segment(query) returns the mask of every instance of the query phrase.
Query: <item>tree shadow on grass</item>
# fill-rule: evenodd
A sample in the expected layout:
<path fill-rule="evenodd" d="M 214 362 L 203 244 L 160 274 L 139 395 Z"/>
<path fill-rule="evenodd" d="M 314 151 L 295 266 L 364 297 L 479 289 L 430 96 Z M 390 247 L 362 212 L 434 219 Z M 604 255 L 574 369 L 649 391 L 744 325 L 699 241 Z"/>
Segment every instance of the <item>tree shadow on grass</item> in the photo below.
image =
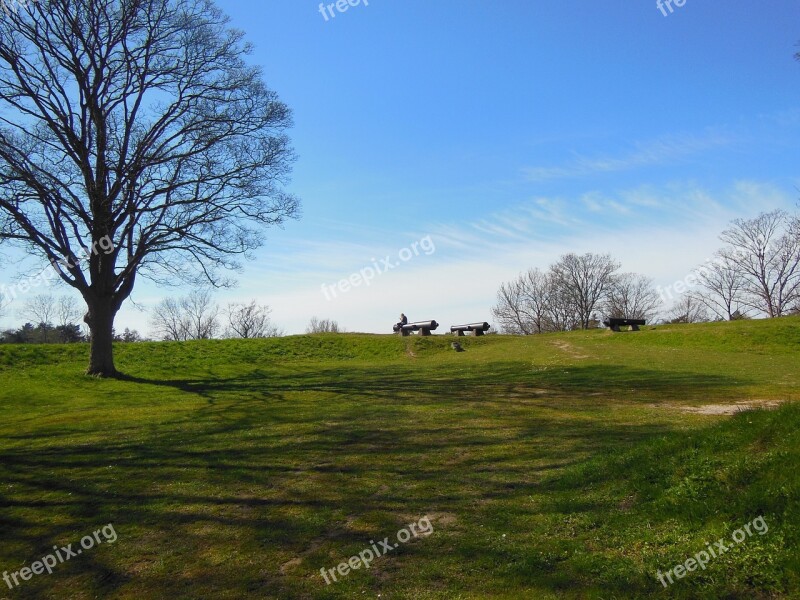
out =
<path fill-rule="evenodd" d="M 544 411 L 525 401 L 540 400 L 540 389 L 549 390 L 548 403 L 586 398 L 592 393 L 637 398 L 631 386 L 655 396 L 692 397 L 735 386 L 724 377 L 601 366 L 525 372 L 520 363 L 506 362 L 457 372 L 433 368 L 423 372 L 403 365 L 330 367 L 290 373 L 262 369 L 243 376 L 220 379 L 126 380 L 145 391 L 151 386 L 168 387 L 210 402 L 144 426 L 123 422 L 103 435 L 88 423 L 63 427 L 59 436 L 50 428 L 39 437 L 6 435 L 8 440 L 27 443 L 0 449 L 4 488 L 0 488 L 0 519 L 4 540 L 3 559 L 10 564 L 34 559 L 57 543 L 69 543 L 106 523 L 113 523 L 120 536 L 117 546 L 86 556 L 47 578 L 26 583 L 27 598 L 48 598 L 56 585 L 76 586 L 75 592 L 113 597 L 135 584 L 142 598 L 208 597 L 221 590 L 237 590 L 238 597 L 343 597 L 365 587 L 376 592 L 402 590 L 406 570 L 357 574 L 332 592 L 312 574 L 399 528 L 410 515 L 453 514 L 456 523 L 428 542 L 428 550 L 411 550 L 393 565 L 403 565 L 446 548 L 460 561 L 500 565 L 512 562 L 543 568 L 541 577 L 523 582 L 564 586 L 525 551 L 483 546 L 478 560 L 473 554 L 487 525 L 502 530 L 502 520 L 522 519 L 533 510 L 527 497 L 557 491 L 543 487 L 544 480 L 591 457 L 626 448 L 672 432 L 669 424 L 593 420 L 589 415 Z M 261 567 L 251 568 L 235 559 L 249 554 L 261 556 Z M 589 587 L 586 581 L 576 581 L 565 588 L 578 595 Z M 296 556 L 303 561 L 285 574 L 281 567 Z M 589 499 L 576 512 L 603 508 Z M 519 570 L 510 570 L 511 581 L 520 578 Z M 124 559 L 112 560 L 117 547 Z"/>
<path fill-rule="evenodd" d="M 734 378 L 721 375 L 633 368 L 623 365 L 585 365 L 534 371 L 525 363 L 511 361 L 461 369 L 457 373 L 430 367 L 425 371 L 402 365 L 390 365 L 378 367 L 345 364 L 341 366 L 287 373 L 276 370 L 256 369 L 242 376 L 214 379 L 176 379 L 164 380 L 125 376 L 122 380 L 136 384 L 171 387 L 180 391 L 210 397 L 217 393 L 250 393 L 273 397 L 290 392 L 316 392 L 354 396 L 369 396 L 373 398 L 431 400 L 487 400 L 507 394 L 518 396 L 528 390 L 537 390 L 529 394 L 534 397 L 544 393 L 555 396 L 582 397 L 600 395 L 608 397 L 635 399 L 644 396 L 653 399 L 671 400 L 680 399 L 706 399 L 710 392 L 734 391 L 749 382 L 740 377 Z"/>

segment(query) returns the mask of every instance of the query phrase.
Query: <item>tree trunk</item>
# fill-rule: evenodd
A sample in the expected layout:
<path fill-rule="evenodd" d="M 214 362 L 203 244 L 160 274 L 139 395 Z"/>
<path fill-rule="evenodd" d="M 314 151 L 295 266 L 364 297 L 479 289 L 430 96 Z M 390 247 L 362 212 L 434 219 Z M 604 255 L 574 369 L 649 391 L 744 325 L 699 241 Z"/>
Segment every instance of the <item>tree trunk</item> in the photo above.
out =
<path fill-rule="evenodd" d="M 116 311 L 112 308 L 113 300 L 109 298 L 100 298 L 88 303 L 88 311 L 84 319 L 90 330 L 90 362 L 86 374 L 99 377 L 114 377 L 119 375 L 114 365 L 113 352 L 113 327 Z"/>

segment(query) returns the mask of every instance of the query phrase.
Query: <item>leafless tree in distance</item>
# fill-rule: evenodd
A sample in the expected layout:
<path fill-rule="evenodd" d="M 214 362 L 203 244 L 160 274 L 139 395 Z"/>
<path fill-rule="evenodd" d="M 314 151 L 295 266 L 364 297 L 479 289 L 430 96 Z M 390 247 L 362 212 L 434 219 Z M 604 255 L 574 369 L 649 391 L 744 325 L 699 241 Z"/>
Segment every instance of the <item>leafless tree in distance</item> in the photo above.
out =
<path fill-rule="evenodd" d="M 185 341 L 189 339 L 189 328 L 179 300 L 175 298 L 170 297 L 164 299 L 153 308 L 151 316 L 151 327 L 155 334 L 161 339 L 171 341 Z"/>
<path fill-rule="evenodd" d="M 607 298 L 620 265 L 607 254 L 600 255 L 589 253 L 582 255 L 571 253 L 563 256 L 550 269 L 554 284 L 559 290 L 564 299 L 574 310 L 579 324 L 582 329 L 588 329 L 593 314 L 603 303 Z"/>
<path fill-rule="evenodd" d="M 743 279 L 743 303 L 756 310 L 761 311 L 769 317 L 783 316 L 800 298 L 800 239 L 792 232 L 793 220 L 784 210 L 776 210 L 763 213 L 752 219 L 735 219 L 729 228 L 722 233 L 721 238 L 728 246 L 720 251 L 722 255 Z"/>
<path fill-rule="evenodd" d="M 247 304 L 232 303 L 227 306 L 226 314 L 228 323 L 227 336 L 245 339 L 258 338 L 281 337 L 282 331 L 272 323 L 270 318 L 271 310 L 268 305 L 260 305 L 254 300 Z"/>
<path fill-rule="evenodd" d="M 583 255 L 568 254 L 563 256 L 545 272 L 535 268 L 529 270 L 511 282 L 503 283 L 498 292 L 496 305 L 492 309 L 492 313 L 503 332 L 527 335 L 555 331 L 566 331 L 578 328 L 590 328 L 597 310 L 606 308 L 615 291 L 614 304 L 620 311 L 647 315 L 643 318 L 652 318 L 660 303 L 659 297 L 653 288 L 650 280 L 634 274 L 616 276 L 619 264 L 608 255 L 587 254 Z"/>
<path fill-rule="evenodd" d="M 577 309 L 574 304 L 572 294 L 549 273 L 548 278 L 550 286 L 549 318 L 551 325 L 552 331 L 570 331 L 581 328 L 580 318 Z"/>
<path fill-rule="evenodd" d="M 717 253 L 713 261 L 697 269 L 696 278 L 701 289 L 691 293 L 693 297 L 701 303 L 719 319 L 732 320 L 747 315 L 748 309 L 745 305 L 744 298 L 746 281 L 739 267 L 723 253 Z"/>
<path fill-rule="evenodd" d="M 503 283 L 498 291 L 496 304 L 492 309 L 492 313 L 501 330 L 507 333 L 528 335 L 549 332 L 557 329 L 554 305 L 558 298 L 551 275 L 533 267 L 511 282 Z"/>
<path fill-rule="evenodd" d="M 47 294 L 39 294 L 28 298 L 24 303 L 19 315 L 35 325 L 43 325 L 43 342 L 48 343 L 48 328 L 52 327 L 54 319 L 57 313 L 57 300 L 53 295 Z"/>
<path fill-rule="evenodd" d="M 80 292 L 88 307 L 84 319 L 92 334 L 88 374 L 115 376 L 112 339 L 115 316 L 141 276 L 168 285 L 176 282 L 230 284 L 224 273 L 264 241 L 260 229 L 299 216 L 299 201 L 284 191 L 294 157 L 286 132 L 291 123 L 290 111 L 264 83 L 262 71 L 246 62 L 251 49 L 212 0 L 52 0 L 32 2 L 0 18 L 0 236 L 53 265 L 62 280 Z"/>
<path fill-rule="evenodd" d="M 342 331 L 336 321 L 331 319 L 320 319 L 315 316 L 311 318 L 311 319 L 306 329 L 306 334 L 329 333 L 341 333 Z"/>
<path fill-rule="evenodd" d="M 527 335 L 532 333 L 530 325 L 522 309 L 522 302 L 521 285 L 519 281 L 515 281 L 502 283 L 497 293 L 497 300 L 495 305 L 492 309 L 492 314 L 497 324 L 497 328 L 505 333 L 512 334 L 523 334 Z"/>
<path fill-rule="evenodd" d="M 78 322 L 82 314 L 79 304 L 73 296 L 64 295 L 57 298 L 55 309 L 56 324 L 60 327 L 67 327 Z"/>
<path fill-rule="evenodd" d="M 520 277 L 519 282 L 521 289 L 521 295 L 522 307 L 527 318 L 527 322 L 532 326 L 532 330 L 527 333 L 543 333 L 558 329 L 555 323 L 553 311 L 554 305 L 559 299 L 553 277 L 549 274 L 535 268 L 529 270 Z"/>
<path fill-rule="evenodd" d="M 661 298 L 655 287 L 652 279 L 642 275 L 631 273 L 624 273 L 615 277 L 609 289 L 605 313 L 610 317 L 629 319 L 643 319 L 651 323 L 658 316 L 662 303 Z"/>
<path fill-rule="evenodd" d="M 207 289 L 193 290 L 189 295 L 178 298 L 166 298 L 153 308 L 151 316 L 151 327 L 162 339 L 172 341 L 181 341 L 207 339 L 215 337 L 220 329 L 219 317 L 220 307 L 214 302 L 212 292 Z"/>
<path fill-rule="evenodd" d="M 214 301 L 210 290 L 204 289 L 195 291 L 180 300 L 181 308 L 185 316 L 189 339 L 210 339 L 216 336 L 220 328 L 219 320 L 220 308 Z"/>
<path fill-rule="evenodd" d="M 709 316 L 706 307 L 691 294 L 683 294 L 672 306 L 668 314 L 667 321 L 671 323 L 699 323 L 709 321 Z"/>

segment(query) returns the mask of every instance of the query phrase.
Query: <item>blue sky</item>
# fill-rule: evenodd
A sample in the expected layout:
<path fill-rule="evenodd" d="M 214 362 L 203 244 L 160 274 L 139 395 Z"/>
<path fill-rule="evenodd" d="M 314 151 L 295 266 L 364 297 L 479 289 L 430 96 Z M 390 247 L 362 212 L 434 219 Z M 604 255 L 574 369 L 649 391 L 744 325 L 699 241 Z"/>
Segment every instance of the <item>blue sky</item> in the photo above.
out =
<path fill-rule="evenodd" d="M 651 2 L 530 1 L 369 0 L 325 20 L 315 0 L 219 0 L 219 5 L 256 46 L 251 61 L 264 67 L 266 81 L 294 111 L 293 141 L 299 157 L 290 189 L 303 199 L 303 219 L 265 233 L 266 245 L 238 276 L 239 288 L 217 294 L 220 302 L 255 298 L 274 307 L 273 319 L 290 333 L 301 332 L 312 315 L 336 319 L 350 331 L 387 331 L 401 310 L 413 320 L 435 318 L 447 326 L 458 321 L 489 320 L 497 286 L 531 266 L 545 267 L 563 252 L 611 252 L 627 270 L 647 274 L 663 286 L 683 277 L 718 247 L 717 236 L 730 220 L 778 207 L 793 209 L 800 196 L 800 64 L 792 57 L 800 48 L 800 3 L 790 0 L 707 2 L 689 0 L 667 17 Z M 157 288 L 141 282 L 118 318 L 118 326 L 148 330 L 147 308 L 182 289 Z M 321 289 L 388 257 L 399 266 L 332 298 Z M 412 243 L 429 238 L 436 251 L 412 253 Z M 12 311 L 2 324 L 18 322 Z"/>

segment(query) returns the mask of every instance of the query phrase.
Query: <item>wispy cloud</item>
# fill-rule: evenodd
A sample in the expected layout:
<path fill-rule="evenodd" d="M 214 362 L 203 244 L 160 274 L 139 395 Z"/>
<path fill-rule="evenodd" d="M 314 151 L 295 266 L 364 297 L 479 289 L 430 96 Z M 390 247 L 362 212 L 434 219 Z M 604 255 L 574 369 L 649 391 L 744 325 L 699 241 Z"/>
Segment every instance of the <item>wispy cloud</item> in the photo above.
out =
<path fill-rule="evenodd" d="M 259 262 L 245 264 L 239 288 L 219 297 L 220 302 L 254 298 L 273 307 L 275 321 L 290 332 L 301 332 L 312 315 L 336 319 L 349 330 L 385 332 L 401 310 L 413 318 L 435 318 L 447 324 L 488 319 L 498 286 L 529 267 L 545 268 L 565 252 L 609 252 L 623 262 L 623 269 L 652 276 L 660 286 L 682 278 L 719 248 L 718 235 L 732 219 L 780 207 L 792 209 L 796 200 L 792 189 L 780 188 L 771 183 L 742 180 L 721 188 L 710 189 L 691 181 L 607 191 L 596 190 L 572 196 L 538 197 L 472 220 L 430 223 L 421 231 L 373 231 L 380 241 L 361 240 L 345 243 L 341 240 L 307 239 L 262 251 Z M 322 296 L 320 285 L 336 281 L 386 255 L 396 256 L 399 249 L 428 234 L 436 244 L 436 253 L 417 258 L 394 271 L 331 301 Z M 146 330 L 146 316 L 135 314 L 129 306 L 125 308 L 124 324 Z M 156 303 L 159 293 L 139 297 L 146 304 Z"/>
<path fill-rule="evenodd" d="M 444 253 L 453 253 L 464 259 L 476 259 L 520 245 L 531 246 L 553 244 L 560 245 L 566 240 L 577 241 L 603 236 L 618 236 L 620 227 L 629 229 L 673 230 L 699 223 L 718 226 L 719 231 L 710 228 L 709 236 L 713 239 L 731 219 L 780 207 L 791 208 L 795 201 L 791 193 L 770 183 L 742 180 L 732 183 L 724 189 L 709 189 L 692 181 L 671 183 L 664 186 L 641 186 L 608 192 L 593 190 L 574 197 L 536 198 L 469 222 L 440 224 L 432 223 L 426 233 L 432 234 Z"/>
<path fill-rule="evenodd" d="M 532 181 L 585 177 L 593 174 L 624 171 L 644 167 L 671 163 L 686 156 L 701 153 L 712 149 L 729 145 L 734 141 L 733 137 L 720 133 L 710 132 L 704 135 L 670 135 L 646 142 L 635 143 L 633 150 L 626 155 L 615 157 L 590 157 L 578 156 L 566 165 L 528 167 L 523 169 L 524 174 Z"/>
<path fill-rule="evenodd" d="M 772 112 L 759 115 L 759 119 L 766 122 L 776 124 L 781 127 L 792 128 L 800 126 L 800 109 L 795 108 L 785 110 Z"/>
<path fill-rule="evenodd" d="M 631 208 L 614 199 L 609 198 L 598 192 L 590 192 L 583 195 L 581 200 L 584 206 L 590 211 L 596 213 L 611 213 L 619 215 L 627 215 L 631 213 Z"/>

